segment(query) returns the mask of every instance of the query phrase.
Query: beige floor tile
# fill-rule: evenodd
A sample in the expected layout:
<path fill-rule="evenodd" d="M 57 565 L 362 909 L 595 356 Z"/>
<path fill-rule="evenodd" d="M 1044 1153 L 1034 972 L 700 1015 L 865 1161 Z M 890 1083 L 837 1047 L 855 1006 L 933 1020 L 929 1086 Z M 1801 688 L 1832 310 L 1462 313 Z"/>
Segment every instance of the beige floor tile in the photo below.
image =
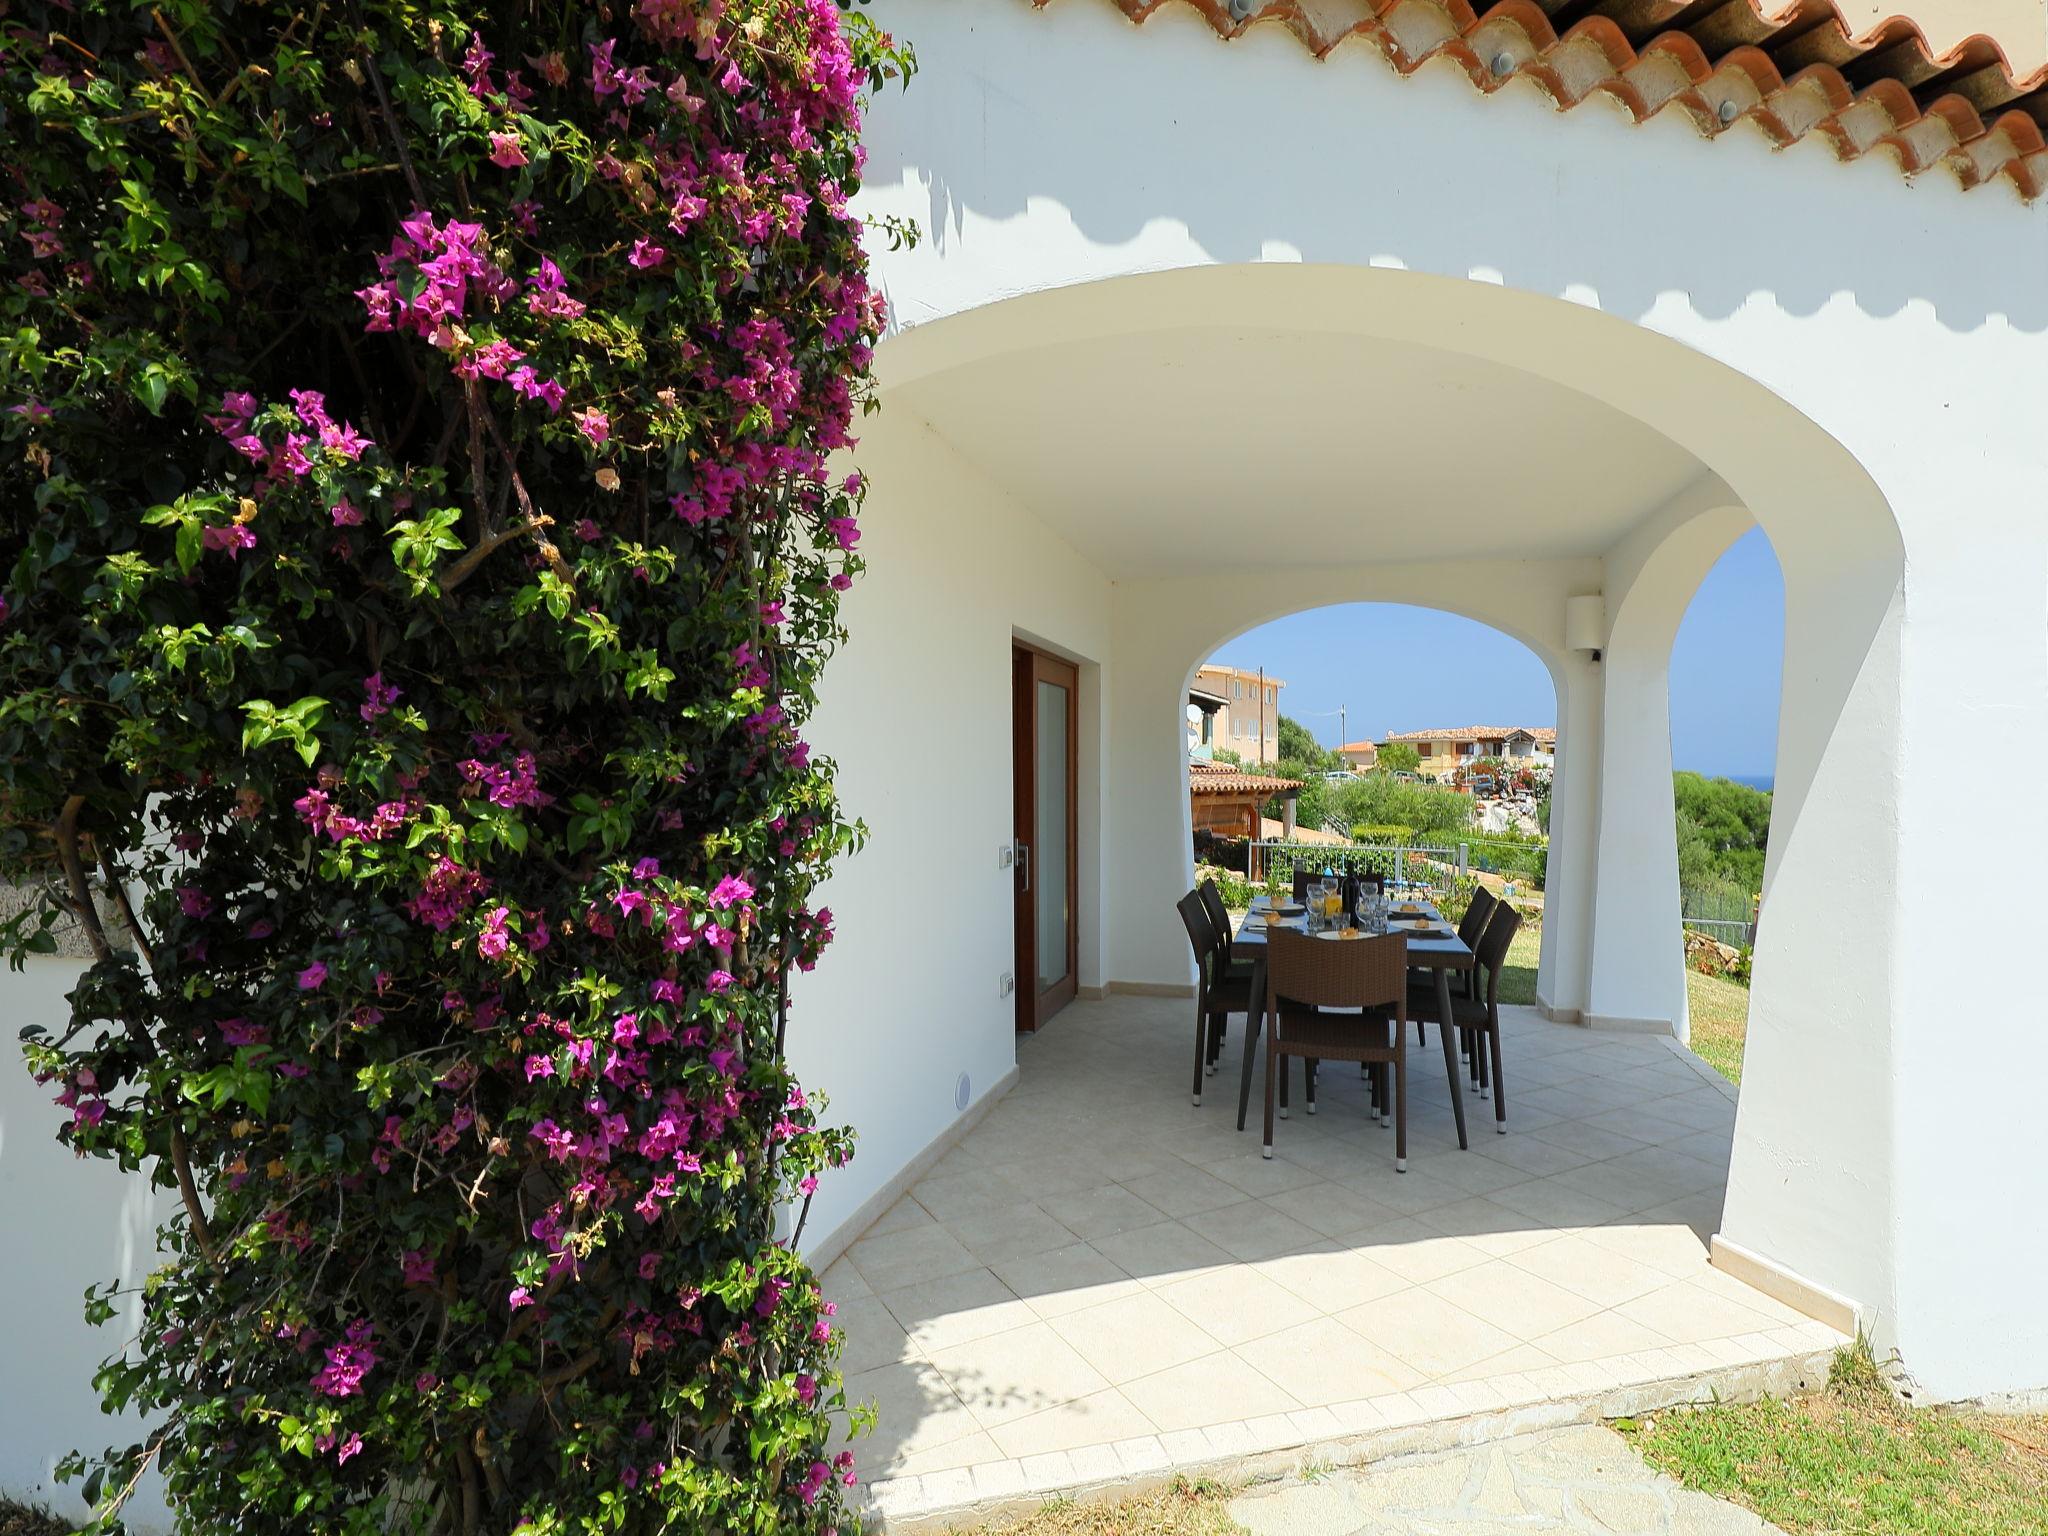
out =
<path fill-rule="evenodd" d="M 1237 1347 L 1234 1353 L 1307 1406 L 1321 1406 L 1410 1389 L 1425 1382 L 1423 1374 L 1333 1318 L 1322 1318 Z"/>
<path fill-rule="evenodd" d="M 1148 1290 L 1051 1320 L 1051 1328 L 1111 1384 L 1118 1385 L 1220 1350 L 1220 1343 L 1195 1320 Z"/>
<path fill-rule="evenodd" d="M 1467 1242 L 1491 1256 L 1499 1257 L 1556 1239 L 1557 1229 L 1528 1215 L 1512 1210 L 1489 1197 L 1478 1197 L 1423 1212 L 1416 1219 L 1424 1225 Z"/>
<path fill-rule="evenodd" d="M 978 1166 L 948 1174 L 928 1176 L 913 1186 L 913 1203 L 941 1223 L 1012 1207 L 1030 1198 L 1009 1176 L 1005 1168 Z M 868 1235 L 891 1229 L 878 1225 Z"/>
<path fill-rule="evenodd" d="M 1237 1265 L 1174 1283 L 1156 1292 L 1159 1298 L 1198 1325 L 1208 1335 L 1224 1345 L 1234 1345 L 1305 1322 L 1330 1309 L 1316 1306 L 1253 1266 Z M 1349 1254 L 1318 1255 L 1320 1269 Z"/>
<path fill-rule="evenodd" d="M 849 1404 L 872 1403 L 877 1411 L 877 1428 L 857 1444 L 856 1455 L 862 1470 L 870 1477 L 897 1470 L 905 1457 L 955 1442 L 980 1431 L 980 1425 L 940 1373 L 925 1361 L 888 1365 L 845 1378 L 845 1393 Z"/>
<path fill-rule="evenodd" d="M 1582 1169 L 1576 1168 L 1497 1191 L 1489 1198 L 1511 1210 L 1559 1228 L 1586 1226 L 1611 1221 L 1625 1214 L 1624 1206 L 1611 1200 L 1602 1198 L 1570 1180 Z"/>
<path fill-rule="evenodd" d="M 1035 1204 L 1025 1203 L 974 1215 L 951 1218 L 942 1225 L 983 1263 L 1052 1251 L 1074 1244 L 1080 1237 Z"/>
<path fill-rule="evenodd" d="M 883 1366 L 913 1360 L 920 1353 L 887 1305 L 873 1295 L 837 1302 L 838 1311 L 833 1321 L 844 1337 L 839 1369 L 843 1376 L 851 1376 Z"/>
<path fill-rule="evenodd" d="M 847 1256 L 870 1286 L 878 1293 L 916 1282 L 982 1267 L 980 1261 L 944 1228 L 934 1223 L 861 1238 L 850 1247 Z"/>
<path fill-rule="evenodd" d="M 1431 1378 L 1441 1377 L 1513 1348 L 1520 1339 L 1423 1288 L 1412 1288 L 1339 1313 L 1337 1320 Z"/>
<path fill-rule="evenodd" d="M 1106 1444 L 1155 1433 L 1155 1425 L 1123 1393 L 1113 1389 L 1095 1393 L 998 1426 L 991 1434 L 1005 1457 L 1019 1458 Z"/>
<path fill-rule="evenodd" d="M 1034 1323 L 936 1352 L 929 1358 L 981 1428 L 990 1430 L 1105 1389 L 1110 1383 L 1044 1322 Z"/>
<path fill-rule="evenodd" d="M 1508 1261 L 1605 1307 L 1615 1306 L 1670 1283 L 1669 1275 L 1580 1237 L 1568 1236 L 1508 1255 Z"/>
<path fill-rule="evenodd" d="M 1292 1217 L 1320 1234 L 1333 1237 L 1397 1218 L 1398 1214 L 1390 1208 L 1348 1186 L 1324 1180 L 1300 1186 L 1265 1197 L 1265 1204 Z"/>
<path fill-rule="evenodd" d="M 862 1235 L 872 1236 L 932 1225 L 934 1218 L 922 1204 L 910 1195 L 897 1199 Z"/>
<path fill-rule="evenodd" d="M 1136 1178 L 1121 1178 L 1122 1186 L 1165 1215 L 1177 1218 L 1236 1202 L 1244 1198 L 1243 1191 L 1184 1161 L 1177 1167 Z"/>
<path fill-rule="evenodd" d="M 1234 1262 L 1231 1254 L 1180 1222 L 1168 1221 L 1149 1227 L 1135 1229 L 1101 1239 L 1090 1245 L 1127 1274 L 1149 1285 L 1157 1285 Z"/>
<path fill-rule="evenodd" d="M 1293 1395 L 1232 1353 L 1211 1354 L 1153 1375 L 1125 1384 L 1123 1394 L 1163 1432 L 1239 1422 L 1267 1414 L 1293 1411 L 1302 1406 Z"/>
<path fill-rule="evenodd" d="M 1661 1347 L 1668 1342 L 1663 1336 L 1642 1324 L 1613 1311 L 1603 1311 L 1539 1337 L 1534 1342 L 1560 1362 L 1571 1363 L 1601 1360 Z"/>
<path fill-rule="evenodd" d="M 1386 1168 L 1341 1181 L 1346 1187 L 1351 1188 L 1402 1216 L 1413 1215 L 1428 1209 L 1456 1203 L 1470 1197 L 1467 1191 L 1433 1174 L 1421 1164 L 1421 1157 L 1411 1133 L 1410 1168 L 1406 1174 L 1396 1172 L 1391 1166 L 1392 1150 L 1388 1148 L 1388 1163 Z M 1442 1155 L 1446 1158 L 1471 1155 L 1453 1150 Z"/>
<path fill-rule="evenodd" d="M 1497 1260 L 1429 1282 L 1427 1289 L 1512 1334 L 1517 1341 L 1530 1341 L 1601 1310 L 1597 1304 L 1505 1261 Z"/>
<path fill-rule="evenodd" d="M 1332 1314 L 1407 1288 L 1413 1282 L 1391 1270 L 1360 1249 L 1341 1247 L 1334 1240 L 1261 1262 L 1254 1268 L 1304 1300 L 1321 1314 Z"/>
<path fill-rule="evenodd" d="M 1250 1196 L 1265 1196 L 1317 1182 L 1320 1176 L 1306 1167 L 1281 1157 L 1267 1159 L 1255 1150 L 1207 1164 L 1204 1171 Z"/>
<path fill-rule="evenodd" d="M 1352 1246 L 1378 1265 L 1411 1283 L 1422 1283 L 1488 1262 L 1490 1255 L 1461 1239 L 1443 1234 L 1414 1218 L 1380 1227 L 1352 1237 Z"/>
<path fill-rule="evenodd" d="M 1562 1121 L 1532 1133 L 1533 1140 L 1553 1145 L 1568 1153 L 1578 1155 L 1571 1161 L 1560 1162 L 1558 1166 L 1546 1169 L 1546 1173 L 1557 1172 L 1585 1161 L 1601 1160 L 1635 1150 L 1647 1144 L 1622 1133 L 1575 1120 Z"/>
<path fill-rule="evenodd" d="M 992 1262 L 991 1271 L 1039 1316 L 1047 1318 L 1138 1292 L 1140 1284 L 1090 1245 L 1078 1242 L 1064 1249 Z"/>
<path fill-rule="evenodd" d="M 1510 1376 L 1525 1378 L 1530 1372 L 1556 1368 L 1557 1362 L 1548 1352 L 1535 1344 L 1517 1344 L 1499 1354 L 1439 1377 L 1437 1382 L 1447 1385 L 1465 1382 L 1484 1382 Z"/>
<path fill-rule="evenodd" d="M 976 1269 L 882 1292 L 879 1297 L 909 1338 L 916 1351 L 927 1356 L 960 1343 L 1034 1322 L 1038 1315 L 988 1269 Z"/>
<path fill-rule="evenodd" d="M 819 1279 L 821 1291 L 830 1301 L 845 1302 L 873 1295 L 872 1289 L 854 1266 L 842 1256 L 824 1270 Z"/>
<path fill-rule="evenodd" d="M 1253 1262 L 1296 1249 L 1312 1242 L 1321 1234 L 1261 1200 L 1249 1200 L 1188 1217 L 1184 1224 L 1240 1261 Z"/>
<path fill-rule="evenodd" d="M 1586 1228 L 1579 1234 L 1589 1242 L 1602 1246 L 1674 1277 L 1688 1278 L 1707 1268 L 1708 1245 L 1689 1227 L 1679 1223 L 1651 1221 L 1647 1215 Z"/>
<path fill-rule="evenodd" d="M 1778 1325 L 1763 1314 L 1689 1282 L 1678 1281 L 1614 1309 L 1623 1317 L 1640 1323 L 1675 1343 L 1690 1343 L 1716 1338 L 1728 1338 Z"/>
<path fill-rule="evenodd" d="M 1005 1459 L 1004 1454 L 994 1439 L 985 1432 L 978 1432 L 932 1449 L 901 1456 L 893 1469 L 893 1475 L 907 1477 L 971 1467 Z M 862 1444 L 854 1447 L 857 1467 L 865 1474 L 868 1470 Z"/>
<path fill-rule="evenodd" d="M 1091 1240 L 1158 1223 L 1165 1215 L 1123 1186 L 1111 1184 L 1097 1189 L 1044 1198 L 1042 1205 L 1048 1214 L 1081 1240 Z"/>

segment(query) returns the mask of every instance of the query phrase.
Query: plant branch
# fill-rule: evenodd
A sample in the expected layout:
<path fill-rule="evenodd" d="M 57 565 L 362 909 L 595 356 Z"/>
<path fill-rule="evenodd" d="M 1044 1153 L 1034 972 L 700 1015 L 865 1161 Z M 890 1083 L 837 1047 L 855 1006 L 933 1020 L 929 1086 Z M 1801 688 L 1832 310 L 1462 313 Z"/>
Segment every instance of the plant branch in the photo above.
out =
<path fill-rule="evenodd" d="M 85 795 L 71 795 L 57 817 L 57 857 L 63 866 L 63 877 L 72 889 L 72 901 L 93 953 L 100 963 L 112 963 L 116 951 L 108 941 L 86 875 L 86 861 L 78 849 L 78 813 L 87 808 Z M 184 1142 L 184 1132 L 174 1117 L 170 1123 L 170 1164 L 200 1253 L 214 1271 L 222 1267 L 207 1222 L 207 1211 L 199 1199 L 199 1182 L 193 1178 L 193 1155 Z M 121 913 L 155 980 L 157 967 L 120 880 L 114 879 L 110 865 L 101 865 L 121 907 Z M 131 1017 L 120 1021 L 144 1063 L 159 1059 L 155 1039 Z"/>

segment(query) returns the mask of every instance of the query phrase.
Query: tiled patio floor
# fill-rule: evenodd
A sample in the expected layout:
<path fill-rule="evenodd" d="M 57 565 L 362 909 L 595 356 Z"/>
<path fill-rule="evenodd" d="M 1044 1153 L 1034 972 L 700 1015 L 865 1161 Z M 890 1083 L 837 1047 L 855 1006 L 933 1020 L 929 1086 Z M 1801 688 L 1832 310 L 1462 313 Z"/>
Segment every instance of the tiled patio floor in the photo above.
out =
<path fill-rule="evenodd" d="M 1327 1409 L 1392 1423 L 1388 1402 L 1458 1412 L 1812 1351 L 1836 1336 L 1706 1264 L 1706 1239 L 1718 1225 L 1735 1105 L 1665 1040 L 1588 1032 L 1514 1009 L 1504 1029 L 1510 1132 L 1494 1134 L 1491 1102 L 1466 1094 L 1471 1151 L 1457 1149 L 1439 1045 L 1410 1050 L 1410 1171 L 1395 1174 L 1392 1131 L 1369 1119 L 1356 1069 L 1325 1069 L 1318 1114 L 1279 1122 L 1272 1161 L 1260 1158 L 1257 1086 L 1245 1134 L 1234 1129 L 1237 1031 L 1199 1109 L 1188 1104 L 1191 1002 L 1120 997 L 1072 1006 L 1019 1049 L 1021 1083 L 826 1273 L 826 1290 L 841 1306 L 849 1398 L 877 1404 L 881 1427 L 856 1448 L 871 1483 Z"/>

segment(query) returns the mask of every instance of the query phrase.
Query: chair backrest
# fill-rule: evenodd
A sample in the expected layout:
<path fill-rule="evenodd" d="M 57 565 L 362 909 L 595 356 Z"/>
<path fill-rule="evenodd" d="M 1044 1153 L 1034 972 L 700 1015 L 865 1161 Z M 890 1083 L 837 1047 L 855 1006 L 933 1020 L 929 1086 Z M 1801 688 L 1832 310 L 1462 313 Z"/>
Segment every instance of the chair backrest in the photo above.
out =
<path fill-rule="evenodd" d="M 1465 914 L 1458 924 L 1457 930 L 1458 938 L 1476 953 L 1482 936 L 1499 901 L 1483 886 L 1478 886 L 1474 890 Z"/>
<path fill-rule="evenodd" d="M 1228 911 L 1215 880 L 1207 879 L 1198 888 L 1200 898 L 1210 922 L 1212 934 L 1227 936 L 1231 931 Z"/>
<path fill-rule="evenodd" d="M 1314 1007 L 1359 1008 L 1394 1005 L 1405 1010 L 1407 937 L 1400 933 L 1346 940 L 1328 940 L 1286 929 L 1270 930 L 1267 942 L 1267 1007 L 1275 1007 L 1281 999 Z"/>
<path fill-rule="evenodd" d="M 1496 908 L 1475 951 L 1477 962 L 1485 969 L 1487 976 L 1487 1006 L 1490 1012 L 1497 1010 L 1500 979 L 1509 948 L 1522 922 L 1520 914 L 1505 901 L 1496 902 Z"/>
<path fill-rule="evenodd" d="M 1203 981 L 1207 982 L 1212 955 L 1217 947 L 1211 922 L 1199 892 L 1191 891 L 1177 901 L 1176 906 L 1185 928 Z"/>

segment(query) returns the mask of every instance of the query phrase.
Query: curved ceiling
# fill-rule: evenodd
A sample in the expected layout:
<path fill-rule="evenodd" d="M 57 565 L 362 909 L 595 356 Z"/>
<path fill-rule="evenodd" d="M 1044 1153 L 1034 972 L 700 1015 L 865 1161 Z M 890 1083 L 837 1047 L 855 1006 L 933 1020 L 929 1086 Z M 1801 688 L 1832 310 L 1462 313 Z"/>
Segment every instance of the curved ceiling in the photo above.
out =
<path fill-rule="evenodd" d="M 888 391 L 888 408 L 909 411 L 1113 577 L 1126 579 L 1236 566 L 1600 556 L 1653 509 L 1708 471 L 1696 457 L 1651 427 L 1574 389 L 1503 364 L 1411 342 L 1259 326 L 1190 326 L 1156 331 L 1077 337 L 921 374 Z"/>

